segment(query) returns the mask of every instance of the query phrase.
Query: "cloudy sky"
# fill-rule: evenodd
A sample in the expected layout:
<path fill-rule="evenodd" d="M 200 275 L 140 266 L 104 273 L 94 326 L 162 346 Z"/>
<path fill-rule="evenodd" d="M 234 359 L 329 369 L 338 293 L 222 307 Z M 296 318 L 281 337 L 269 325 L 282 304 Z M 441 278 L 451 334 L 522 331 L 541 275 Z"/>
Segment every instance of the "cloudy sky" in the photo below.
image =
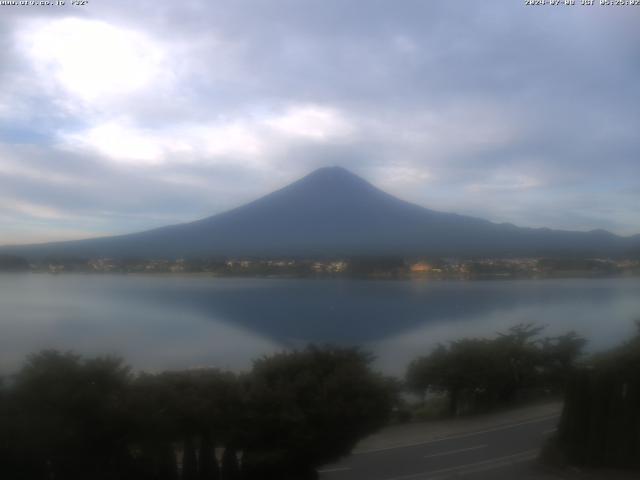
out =
<path fill-rule="evenodd" d="M 523 1 L 300 0 L 154 1 L 89 0 L 89 6 L 0 6 L 0 244 L 78 238 L 128 232 L 204 217 L 241 204 L 284 185 L 322 165 L 342 165 L 395 195 L 430 208 L 479 216 L 500 222 L 583 230 L 602 228 L 622 234 L 640 233 L 640 7 L 526 7 Z"/>

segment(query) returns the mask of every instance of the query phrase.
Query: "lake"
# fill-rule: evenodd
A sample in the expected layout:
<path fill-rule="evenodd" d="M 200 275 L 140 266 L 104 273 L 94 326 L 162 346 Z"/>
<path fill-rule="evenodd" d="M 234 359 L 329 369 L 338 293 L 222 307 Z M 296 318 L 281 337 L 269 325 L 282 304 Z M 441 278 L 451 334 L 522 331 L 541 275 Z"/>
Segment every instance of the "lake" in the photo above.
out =
<path fill-rule="evenodd" d="M 634 320 L 640 318 L 640 278 L 548 279 L 528 280 L 452 281 L 418 280 L 392 281 L 337 279 L 276 279 L 114 275 L 54 274 L 0 274 L 0 372 L 13 372 L 28 354 L 44 348 L 70 349 L 86 355 L 109 354 L 122 355 L 134 368 L 154 371 L 162 369 L 210 366 L 240 370 L 250 367 L 252 359 L 271 352 L 303 346 L 310 342 L 361 346 L 377 355 L 376 366 L 386 373 L 401 375 L 410 359 L 430 351 L 437 343 L 474 335 L 490 335 L 521 322 L 535 322 L 546 325 L 549 335 L 574 330 L 589 339 L 589 349 L 593 351 L 614 346 L 635 332 Z"/>

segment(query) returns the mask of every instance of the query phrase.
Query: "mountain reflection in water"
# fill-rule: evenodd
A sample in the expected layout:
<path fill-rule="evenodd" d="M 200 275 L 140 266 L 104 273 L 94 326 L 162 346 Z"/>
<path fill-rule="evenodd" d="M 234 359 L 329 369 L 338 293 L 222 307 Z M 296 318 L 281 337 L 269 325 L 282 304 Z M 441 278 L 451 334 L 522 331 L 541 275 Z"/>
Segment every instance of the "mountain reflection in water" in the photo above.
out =
<path fill-rule="evenodd" d="M 305 345 L 310 342 L 360 346 L 378 355 L 378 365 L 384 372 L 401 374 L 409 360 L 427 351 L 438 342 L 473 335 L 491 335 L 516 323 L 532 321 L 547 325 L 549 334 L 560 333 L 573 329 L 590 339 L 590 349 L 607 348 L 634 332 L 633 320 L 640 317 L 640 278 L 473 281 L 399 281 L 219 278 L 166 276 L 83 275 L 25 275 L 0 275 L 0 369 L 14 370 L 26 354 L 42 348 L 72 349 L 85 354 L 108 353 L 122 355 L 137 368 L 152 370 L 207 365 L 236 369 L 247 368 L 253 358 L 279 349 Z"/>

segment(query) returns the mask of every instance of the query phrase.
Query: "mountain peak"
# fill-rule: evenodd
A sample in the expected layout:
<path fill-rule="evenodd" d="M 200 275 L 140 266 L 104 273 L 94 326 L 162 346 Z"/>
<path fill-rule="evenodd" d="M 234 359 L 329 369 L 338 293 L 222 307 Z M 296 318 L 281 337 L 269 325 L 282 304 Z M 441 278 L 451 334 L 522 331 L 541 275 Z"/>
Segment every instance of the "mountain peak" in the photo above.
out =
<path fill-rule="evenodd" d="M 379 191 L 378 189 L 362 178 L 350 171 L 340 166 L 330 166 L 317 169 L 290 185 L 290 187 L 299 187 L 323 190 L 327 193 L 337 190 L 357 190 L 361 191 L 366 190 L 370 191 L 375 190 Z"/>
<path fill-rule="evenodd" d="M 508 225 L 499 225 L 480 219 L 433 211 L 401 200 L 381 190 L 342 166 L 322 167 L 293 183 L 241 207 L 197 221 L 124 236 L 18 248 L 3 250 L 12 253 L 24 252 L 30 256 L 63 255 L 94 257 L 130 257 L 157 258 L 247 256 L 305 256 L 395 255 L 416 256 L 421 255 L 446 256 L 555 255 L 559 253 L 598 255 L 618 254 L 639 246 L 640 238 L 622 238 L 603 232 L 589 233 L 524 229 Z"/>
<path fill-rule="evenodd" d="M 335 208 L 337 213 L 342 209 L 350 205 L 369 205 L 369 209 L 375 209 L 379 201 L 388 202 L 391 196 L 377 188 L 362 178 L 342 167 L 334 166 L 320 168 L 279 190 L 257 200 L 246 206 L 267 205 L 276 202 L 286 211 L 310 209 L 315 209 L 321 206 L 328 208 Z"/>
<path fill-rule="evenodd" d="M 315 170 L 304 177 L 300 180 L 325 180 L 334 181 L 344 179 L 357 180 L 355 181 L 364 182 L 362 178 L 343 167 L 339 166 L 329 166 L 325 167 L 322 167 Z"/>

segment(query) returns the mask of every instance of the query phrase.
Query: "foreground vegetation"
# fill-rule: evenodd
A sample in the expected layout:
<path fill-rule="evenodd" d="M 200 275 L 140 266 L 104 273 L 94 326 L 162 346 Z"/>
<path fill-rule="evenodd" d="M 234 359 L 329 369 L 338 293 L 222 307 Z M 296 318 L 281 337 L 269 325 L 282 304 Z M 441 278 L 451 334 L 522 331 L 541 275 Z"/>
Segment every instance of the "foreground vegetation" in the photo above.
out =
<path fill-rule="evenodd" d="M 104 357 L 86 359 L 71 353 L 44 351 L 29 357 L 19 372 L 0 383 L 0 461 L 2 476 L 14 480 L 72 480 L 88 478 L 102 480 L 301 480 L 317 478 L 316 468 L 348 454 L 359 440 L 386 424 L 397 409 L 400 384 L 371 370 L 371 357 L 357 349 L 309 347 L 305 350 L 281 353 L 256 360 L 251 371 L 242 375 L 210 369 L 134 374 L 121 359 Z M 640 467 L 640 335 L 611 352 L 588 359 L 582 354 L 586 341 L 572 332 L 555 337 L 543 336 L 544 328 L 522 323 L 493 338 L 464 338 L 439 347 L 412 362 L 407 370 L 405 386 L 425 400 L 443 405 L 442 414 L 455 416 L 509 406 L 521 401 L 565 395 L 565 407 L 556 438 L 545 448 L 545 457 L 566 463 L 599 466 Z"/>
<path fill-rule="evenodd" d="M 620 347 L 591 359 L 570 378 L 565 399 L 565 406 L 556 437 L 546 446 L 544 455 L 547 460 L 563 465 L 570 464 L 597 467 L 619 467 L 640 469 L 640 323 L 638 323 L 638 334 Z"/>
<path fill-rule="evenodd" d="M 571 375 L 586 343 L 585 339 L 572 332 L 554 337 L 542 337 L 543 328 L 532 324 L 520 324 L 492 339 L 478 338 L 466 338 L 452 342 L 448 346 L 440 345 L 429 354 L 413 361 L 407 369 L 406 382 L 408 388 L 425 399 L 434 397 L 438 400 L 446 398 L 448 405 L 447 411 L 450 416 L 484 411 L 526 400 L 555 395 L 561 397 L 566 381 Z"/>
<path fill-rule="evenodd" d="M 407 370 L 406 385 L 424 398 L 431 396 L 436 405 L 446 399 L 446 412 L 452 416 L 483 411 L 513 404 L 519 401 L 552 395 L 564 398 L 564 407 L 557 434 L 544 448 L 543 460 L 561 466 L 572 465 L 640 469 L 640 321 L 637 336 L 609 352 L 589 357 L 581 354 L 586 341 L 572 332 L 556 337 L 542 337 L 543 329 L 532 324 L 516 326 L 492 339 L 465 338 L 436 348 L 431 353 L 412 362 Z"/>
<path fill-rule="evenodd" d="M 210 369 L 135 375 L 121 360 L 110 358 L 84 359 L 74 354 L 47 351 L 31 356 L 15 376 L 5 381 L 0 398 L 0 463 L 3 477 L 14 480 L 49 479 L 71 480 L 80 479 L 190 480 L 219 479 L 299 480 L 316 478 L 316 467 L 348 453 L 359 439 L 385 424 L 391 410 L 394 393 L 388 381 L 371 370 L 369 356 L 355 349 L 311 348 L 301 351 L 279 354 L 257 360 L 249 374 L 239 375 Z"/>

